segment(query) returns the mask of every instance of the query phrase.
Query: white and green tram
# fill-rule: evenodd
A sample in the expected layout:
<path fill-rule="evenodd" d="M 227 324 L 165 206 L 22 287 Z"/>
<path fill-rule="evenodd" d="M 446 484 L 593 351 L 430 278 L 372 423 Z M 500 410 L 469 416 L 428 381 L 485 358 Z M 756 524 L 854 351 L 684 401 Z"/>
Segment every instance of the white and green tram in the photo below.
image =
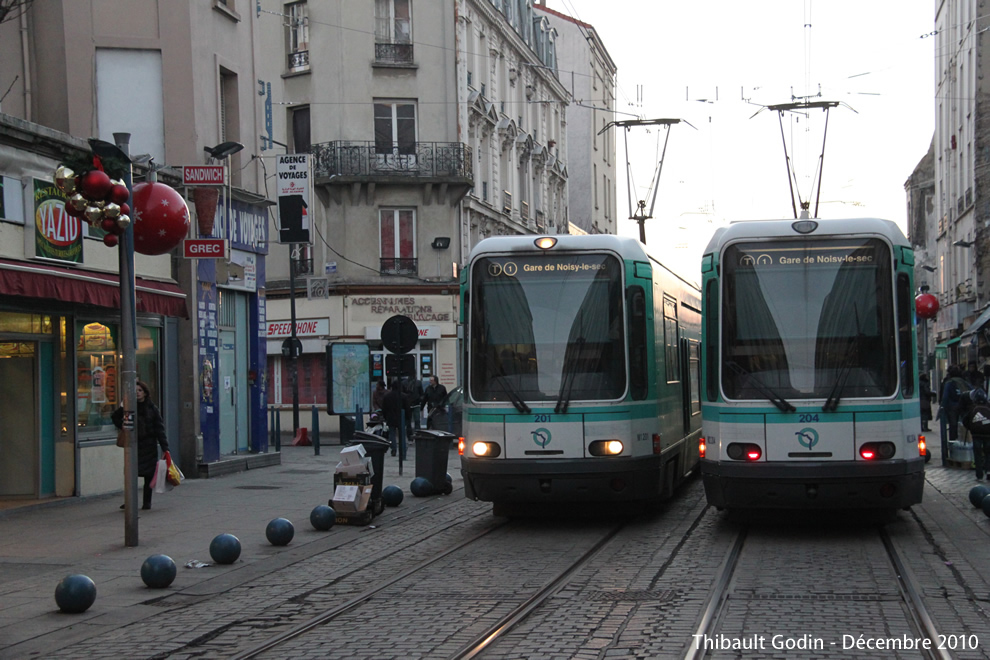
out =
<path fill-rule="evenodd" d="M 697 467 L 701 419 L 700 382 L 700 289 L 661 264 L 635 239 L 609 235 L 496 237 L 483 240 L 473 249 L 462 277 L 461 321 L 464 325 L 464 408 L 461 464 L 467 497 L 500 505 L 577 502 L 611 503 L 662 499 Z"/>
<path fill-rule="evenodd" d="M 703 428 L 701 469 L 708 503 L 721 509 L 770 508 L 905 508 L 922 501 L 925 452 L 917 387 L 912 247 L 892 221 L 869 219 L 736 222 L 715 232 L 702 261 L 703 357 Z"/>

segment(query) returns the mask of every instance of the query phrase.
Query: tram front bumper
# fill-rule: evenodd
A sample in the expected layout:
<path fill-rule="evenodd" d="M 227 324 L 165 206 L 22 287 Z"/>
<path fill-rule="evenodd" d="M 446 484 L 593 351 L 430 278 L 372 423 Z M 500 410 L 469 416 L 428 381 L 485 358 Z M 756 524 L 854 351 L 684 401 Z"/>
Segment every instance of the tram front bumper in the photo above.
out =
<path fill-rule="evenodd" d="M 647 500 L 657 498 L 661 492 L 660 455 L 634 458 L 598 458 L 526 460 L 460 458 L 467 497 L 483 501 L 513 503 L 536 502 L 574 502 Z"/>
<path fill-rule="evenodd" d="M 828 462 L 778 462 L 755 463 L 701 460 L 701 470 L 708 503 L 721 509 L 844 508 L 894 509 L 907 507 L 921 502 L 924 483 L 924 458 L 879 463 L 868 463 L 856 461 Z"/>

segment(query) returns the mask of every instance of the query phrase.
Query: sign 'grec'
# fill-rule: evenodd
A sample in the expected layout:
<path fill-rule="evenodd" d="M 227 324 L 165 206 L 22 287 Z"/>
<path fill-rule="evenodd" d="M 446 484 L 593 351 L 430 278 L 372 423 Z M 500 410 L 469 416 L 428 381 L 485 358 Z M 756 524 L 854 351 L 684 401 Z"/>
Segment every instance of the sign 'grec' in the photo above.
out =
<path fill-rule="evenodd" d="M 416 324 L 409 317 L 401 315 L 395 315 L 386 320 L 382 325 L 381 334 L 382 343 L 386 349 L 395 354 L 406 354 L 414 348 L 418 340 L 418 330 Z"/>

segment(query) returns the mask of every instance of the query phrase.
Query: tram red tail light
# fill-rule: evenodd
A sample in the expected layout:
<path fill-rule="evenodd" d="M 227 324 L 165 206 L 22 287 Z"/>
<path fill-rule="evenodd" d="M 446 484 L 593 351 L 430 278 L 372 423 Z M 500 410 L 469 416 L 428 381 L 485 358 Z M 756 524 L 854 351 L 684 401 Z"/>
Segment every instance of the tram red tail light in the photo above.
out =
<path fill-rule="evenodd" d="M 458 443 L 457 447 L 459 456 L 463 456 L 466 445 L 465 439 L 462 437 L 458 438 Z"/>
<path fill-rule="evenodd" d="M 699 458 L 705 458 L 706 452 L 706 441 L 703 437 L 699 439 Z"/>
<path fill-rule="evenodd" d="M 662 453 L 662 449 L 661 436 L 658 434 L 652 434 L 652 451 L 654 455 L 658 455 Z"/>
<path fill-rule="evenodd" d="M 734 460 L 758 461 L 762 456 L 762 450 L 760 446 L 752 443 L 730 443 L 726 449 L 726 453 L 728 457 Z"/>
<path fill-rule="evenodd" d="M 896 449 L 893 443 L 887 442 L 879 442 L 875 443 L 866 443 L 860 447 L 859 454 L 863 459 L 870 460 L 875 460 L 877 459 L 884 460 L 892 458 L 896 454 Z"/>
<path fill-rule="evenodd" d="M 926 440 L 925 436 L 921 435 L 919 437 L 918 444 L 919 456 L 923 457 L 926 456 L 927 450 Z"/>

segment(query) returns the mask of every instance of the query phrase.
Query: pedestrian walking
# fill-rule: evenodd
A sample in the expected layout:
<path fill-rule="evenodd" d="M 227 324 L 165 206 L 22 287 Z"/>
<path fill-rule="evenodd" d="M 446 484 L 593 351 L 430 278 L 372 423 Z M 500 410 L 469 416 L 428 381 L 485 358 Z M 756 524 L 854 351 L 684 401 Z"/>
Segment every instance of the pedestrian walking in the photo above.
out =
<path fill-rule="evenodd" d="M 384 379 L 379 379 L 372 394 L 371 406 L 372 408 L 371 412 L 382 410 L 384 398 L 387 391 Z"/>
<path fill-rule="evenodd" d="M 390 382 L 388 390 L 384 397 L 382 411 L 389 430 L 389 439 L 391 447 L 391 455 L 396 456 L 398 448 L 401 452 L 401 459 L 406 461 L 407 449 L 407 444 L 402 423 L 402 414 L 405 409 L 407 418 L 409 414 L 406 403 L 401 391 L 398 379 L 394 379 Z"/>
<path fill-rule="evenodd" d="M 407 417 L 407 434 L 411 435 L 413 428 L 417 429 L 421 429 L 422 404 L 424 396 L 424 389 L 421 381 L 414 377 L 403 380 L 403 392 L 407 400 L 407 406 L 410 410 L 409 417 Z"/>
<path fill-rule="evenodd" d="M 962 369 L 957 365 L 949 365 L 947 372 L 947 378 L 940 396 L 940 414 L 944 420 L 947 433 L 943 434 L 942 441 L 942 459 L 943 465 L 947 465 L 948 455 L 948 442 L 958 441 L 958 431 L 959 413 L 962 400 L 962 395 L 971 389 L 968 382 L 962 376 Z"/>
<path fill-rule="evenodd" d="M 138 475 L 144 478 L 143 487 L 143 509 L 147 510 L 151 508 L 153 490 L 151 480 L 155 474 L 159 458 L 158 448 L 160 447 L 163 453 L 169 450 L 163 421 L 160 411 L 151 399 L 150 388 L 143 382 L 138 380 L 136 390 L 137 403 L 135 431 L 137 435 Z M 112 415 L 112 421 L 119 430 L 122 426 L 123 408 L 119 407 Z M 122 504 L 121 509 L 126 507 Z"/>
<path fill-rule="evenodd" d="M 985 391 L 983 374 L 977 367 L 976 362 L 971 362 L 965 377 L 971 387 Z"/>
<path fill-rule="evenodd" d="M 972 439 L 974 456 L 975 474 L 977 480 L 982 480 L 985 474 L 990 478 L 990 406 L 982 389 L 975 389 L 970 393 L 963 394 L 961 398 L 961 415 L 963 424 L 970 433 Z"/>
<path fill-rule="evenodd" d="M 921 374 L 919 378 L 919 392 L 921 415 L 921 431 L 930 431 L 929 423 L 932 419 L 932 402 L 935 396 L 930 386 L 930 380 L 928 374 Z"/>
<path fill-rule="evenodd" d="M 430 383 L 424 392 L 423 403 L 426 407 L 428 417 L 435 408 L 441 405 L 444 399 L 447 395 L 447 390 L 445 386 L 439 383 L 438 377 L 434 375 L 430 377 Z"/>

